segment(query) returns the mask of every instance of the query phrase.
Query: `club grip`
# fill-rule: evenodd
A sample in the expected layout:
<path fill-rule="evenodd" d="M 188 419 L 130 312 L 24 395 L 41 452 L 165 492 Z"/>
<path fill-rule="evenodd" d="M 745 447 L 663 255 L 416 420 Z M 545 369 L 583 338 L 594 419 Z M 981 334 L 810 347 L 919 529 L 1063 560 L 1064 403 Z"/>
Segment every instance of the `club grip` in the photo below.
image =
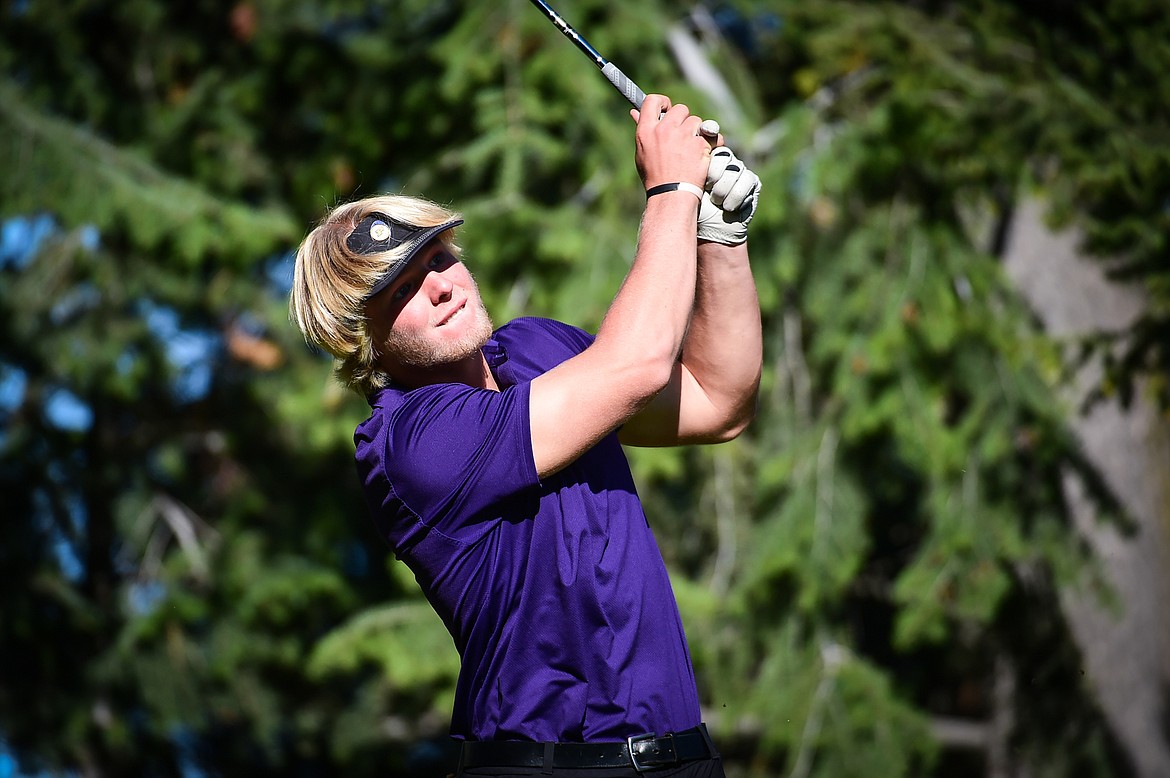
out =
<path fill-rule="evenodd" d="M 645 97 L 645 93 L 619 69 L 608 61 L 602 68 L 602 72 L 605 76 L 626 98 L 636 108 L 640 109 Z"/>

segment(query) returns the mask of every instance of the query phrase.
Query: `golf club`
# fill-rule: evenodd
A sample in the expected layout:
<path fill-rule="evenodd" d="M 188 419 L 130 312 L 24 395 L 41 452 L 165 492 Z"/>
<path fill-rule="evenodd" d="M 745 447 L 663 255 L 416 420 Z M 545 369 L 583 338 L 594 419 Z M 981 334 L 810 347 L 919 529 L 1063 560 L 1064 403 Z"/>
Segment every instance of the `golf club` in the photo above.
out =
<path fill-rule="evenodd" d="M 572 27 L 550 6 L 543 0 L 530 0 L 533 4 L 541 10 L 552 23 L 599 67 L 603 74 L 634 107 L 640 109 L 645 97 L 643 90 L 612 63 L 607 60 L 584 38 Z M 705 120 L 699 129 L 705 136 L 716 137 L 719 133 L 719 124 L 713 120 Z"/>

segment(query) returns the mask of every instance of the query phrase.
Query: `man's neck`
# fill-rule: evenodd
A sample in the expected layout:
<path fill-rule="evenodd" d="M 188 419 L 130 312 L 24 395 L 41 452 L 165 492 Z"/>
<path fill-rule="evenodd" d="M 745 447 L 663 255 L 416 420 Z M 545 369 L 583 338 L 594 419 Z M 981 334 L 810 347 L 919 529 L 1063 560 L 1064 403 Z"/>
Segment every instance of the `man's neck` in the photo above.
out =
<path fill-rule="evenodd" d="M 465 359 L 428 368 L 397 368 L 391 373 L 396 383 L 409 389 L 442 383 L 462 383 L 473 387 L 499 391 L 499 387 L 482 352 L 478 351 Z"/>

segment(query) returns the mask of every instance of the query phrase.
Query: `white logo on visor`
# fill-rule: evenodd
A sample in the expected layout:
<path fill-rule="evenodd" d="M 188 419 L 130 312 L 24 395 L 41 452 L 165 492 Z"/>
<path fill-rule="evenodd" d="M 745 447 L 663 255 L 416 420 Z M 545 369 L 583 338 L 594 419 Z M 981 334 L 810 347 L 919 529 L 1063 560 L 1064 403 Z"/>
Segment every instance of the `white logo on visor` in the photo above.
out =
<path fill-rule="evenodd" d="M 384 222 L 379 220 L 374 222 L 371 226 L 370 231 L 371 238 L 376 241 L 383 241 L 389 238 L 391 233 L 390 227 Z"/>

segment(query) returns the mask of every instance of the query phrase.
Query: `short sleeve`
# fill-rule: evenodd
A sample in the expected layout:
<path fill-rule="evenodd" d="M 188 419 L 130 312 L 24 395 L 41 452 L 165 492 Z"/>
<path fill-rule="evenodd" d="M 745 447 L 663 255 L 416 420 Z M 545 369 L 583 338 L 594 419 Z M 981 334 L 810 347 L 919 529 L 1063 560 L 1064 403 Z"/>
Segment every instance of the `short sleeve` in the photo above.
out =
<path fill-rule="evenodd" d="M 391 407 L 379 407 L 355 437 L 357 460 L 368 498 L 377 496 L 371 508 L 384 516 L 404 507 L 425 526 L 458 540 L 472 540 L 471 528 L 501 517 L 501 506 L 520 492 L 538 483 L 531 446 L 528 415 L 529 385 L 526 381 L 498 392 L 454 384 L 439 384 L 407 392 Z"/>

